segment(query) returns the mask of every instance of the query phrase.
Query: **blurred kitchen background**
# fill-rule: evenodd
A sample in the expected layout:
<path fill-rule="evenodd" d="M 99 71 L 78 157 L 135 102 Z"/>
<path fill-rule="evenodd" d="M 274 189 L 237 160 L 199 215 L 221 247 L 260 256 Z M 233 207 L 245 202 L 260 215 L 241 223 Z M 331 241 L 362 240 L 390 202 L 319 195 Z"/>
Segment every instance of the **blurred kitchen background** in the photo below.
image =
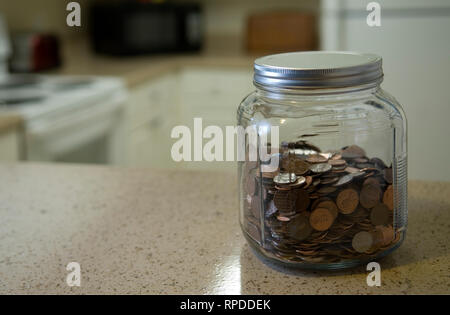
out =
<path fill-rule="evenodd" d="M 397 97 L 407 114 L 409 131 L 409 175 L 411 179 L 438 180 L 449 181 L 450 91 L 450 2 L 445 0 L 419 0 L 377 1 L 381 6 L 381 27 L 369 27 L 366 23 L 368 0 L 177 0 L 169 1 L 119 0 L 113 1 L 79 0 L 81 11 L 81 27 L 69 27 L 66 23 L 68 0 L 0 0 L 0 161 L 50 161 L 80 163 L 101 163 L 133 167 L 195 169 L 216 169 L 235 171 L 235 163 L 174 163 L 170 157 L 170 149 L 175 140 L 169 137 L 174 125 L 192 125 L 193 117 L 202 117 L 204 126 L 211 124 L 222 126 L 235 124 L 236 108 L 245 95 L 252 91 L 252 63 L 256 57 L 273 52 L 304 50 L 351 50 L 377 53 L 383 57 L 385 77 L 383 87 Z"/>

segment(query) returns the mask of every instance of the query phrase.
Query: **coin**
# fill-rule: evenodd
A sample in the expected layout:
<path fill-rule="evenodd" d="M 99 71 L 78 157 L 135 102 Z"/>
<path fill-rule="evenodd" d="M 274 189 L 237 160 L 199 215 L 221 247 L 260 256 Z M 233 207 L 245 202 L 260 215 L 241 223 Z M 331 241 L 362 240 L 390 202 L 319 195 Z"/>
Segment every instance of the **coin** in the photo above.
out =
<path fill-rule="evenodd" d="M 243 168 L 243 187 L 246 197 L 243 201 L 244 220 L 253 223 L 253 234 L 261 240 L 260 219 L 256 217 L 264 214 L 264 230 L 267 249 L 276 257 L 287 262 L 319 262 L 323 263 L 344 262 L 348 260 L 361 259 L 362 255 L 375 255 L 384 251 L 400 240 L 399 233 L 395 234 L 393 227 L 393 186 L 389 184 L 392 168 L 387 169 L 382 160 L 367 157 L 363 149 L 356 146 L 345 147 L 338 151 L 329 150 L 321 154 L 320 148 L 313 150 L 300 144 L 285 142 L 286 150 L 274 148 L 273 152 L 283 151 L 278 169 L 268 169 L 266 164 L 260 164 L 260 169 Z M 364 245 L 364 234 L 357 236 L 360 232 L 366 232 L 366 245 Z M 308 163 L 307 158 L 315 163 Z"/>
<path fill-rule="evenodd" d="M 340 212 L 344 214 L 349 214 L 353 213 L 356 209 L 359 203 L 359 199 L 358 192 L 352 188 L 348 188 L 341 191 L 338 195 L 336 201 L 336 203 L 338 207 Z"/>
<path fill-rule="evenodd" d="M 390 244 L 394 239 L 394 232 L 393 227 L 389 225 L 390 226 L 377 226 L 376 229 L 381 232 L 382 238 L 382 246 L 386 246 Z"/>
<path fill-rule="evenodd" d="M 376 158 L 372 158 L 368 161 L 373 164 L 378 168 L 379 168 L 383 169 L 387 167 L 383 160 L 380 159 L 375 157 Z"/>
<path fill-rule="evenodd" d="M 369 209 L 374 207 L 379 201 L 381 196 L 381 190 L 378 186 L 372 185 L 364 185 L 361 191 L 360 196 L 360 201 L 362 206 Z"/>
<path fill-rule="evenodd" d="M 317 208 L 325 208 L 329 210 L 333 215 L 334 218 L 337 218 L 338 214 L 338 209 L 336 205 L 333 201 L 329 200 L 323 200 L 325 201 L 321 201 L 317 204 Z"/>
<path fill-rule="evenodd" d="M 330 184 L 334 183 L 339 180 L 339 176 L 333 176 L 335 177 L 331 177 L 325 178 L 320 182 L 324 185 Z"/>
<path fill-rule="evenodd" d="M 363 183 L 363 185 L 370 185 L 379 186 L 380 184 L 378 180 L 377 179 L 373 177 L 368 177 L 370 178 L 365 179 Z"/>
<path fill-rule="evenodd" d="M 313 182 L 313 178 L 310 176 L 306 176 L 305 185 L 304 189 L 305 188 L 309 187 L 312 183 Z"/>
<path fill-rule="evenodd" d="M 299 215 L 290 220 L 288 224 L 287 231 L 288 235 L 292 238 L 298 241 L 301 241 L 305 239 L 311 234 L 312 230 L 311 226 L 307 217 L 303 215 Z"/>
<path fill-rule="evenodd" d="M 327 157 L 322 156 L 324 155 L 316 154 L 312 154 L 307 157 L 306 161 L 310 163 L 324 163 L 328 161 Z"/>
<path fill-rule="evenodd" d="M 310 170 L 315 173 L 324 173 L 329 171 L 333 168 L 332 167 L 330 164 L 326 163 L 317 163 L 319 164 L 314 164 L 310 166 Z"/>
<path fill-rule="evenodd" d="M 311 214 L 309 219 L 310 223 L 310 224 L 315 230 L 320 231 L 325 231 L 329 229 L 333 223 L 334 219 L 334 215 L 331 212 L 331 211 L 326 208 L 316 208 Z"/>
<path fill-rule="evenodd" d="M 298 175 L 302 175 L 306 174 L 309 170 L 310 164 L 300 159 L 296 159 L 298 160 L 295 160 L 294 165 L 293 172 Z"/>
<path fill-rule="evenodd" d="M 394 208 L 393 188 L 393 186 L 391 185 L 389 185 L 386 189 L 383 196 L 383 202 L 388 208 L 388 209 L 392 211 Z"/>
<path fill-rule="evenodd" d="M 345 160 L 339 159 L 331 159 L 333 160 L 329 160 L 328 163 L 333 166 L 345 166 L 347 164 Z"/>
<path fill-rule="evenodd" d="M 276 207 L 280 212 L 284 212 L 287 213 L 292 212 L 293 209 L 295 204 L 296 198 L 296 197 L 292 191 L 285 191 L 279 190 L 275 193 L 274 198 L 274 203 Z"/>
<path fill-rule="evenodd" d="M 364 231 L 363 231 L 356 233 L 352 240 L 352 245 L 353 249 L 359 253 L 365 253 L 371 249 L 374 241 L 373 236 L 371 233 Z"/>
<path fill-rule="evenodd" d="M 386 205 L 382 203 L 378 203 L 377 205 L 372 208 L 370 215 L 370 219 L 373 225 L 377 226 L 380 225 L 386 225 L 390 223 L 390 211 Z"/>
<path fill-rule="evenodd" d="M 280 173 L 273 178 L 273 181 L 277 184 L 288 184 L 296 182 L 297 178 L 297 176 L 293 173 Z"/>
<path fill-rule="evenodd" d="M 360 169 L 348 166 L 345 169 L 345 171 L 352 174 L 357 173 L 359 172 L 363 174 L 363 172 L 360 172 Z"/>
<path fill-rule="evenodd" d="M 308 193 L 303 189 L 298 189 L 297 191 L 297 195 L 295 207 L 296 207 L 296 211 L 299 212 L 305 211 L 308 207 L 310 203 L 310 201 Z"/>
<path fill-rule="evenodd" d="M 392 184 L 393 180 L 392 168 L 385 168 L 384 171 L 384 178 L 388 184 Z"/>
<path fill-rule="evenodd" d="M 317 191 L 318 193 L 327 195 L 332 193 L 336 191 L 337 189 L 337 188 L 329 186 L 324 186 L 326 187 L 322 187 Z"/>
<path fill-rule="evenodd" d="M 332 185 L 335 186 L 341 186 L 347 184 L 351 182 L 353 178 L 353 176 L 349 174 L 348 174 L 346 175 L 345 175 L 339 178 L 339 180 L 334 184 Z"/>
<path fill-rule="evenodd" d="M 356 145 L 351 145 L 342 150 L 341 154 L 344 159 L 351 159 L 364 157 L 366 154 L 364 150 L 360 147 Z"/>
<path fill-rule="evenodd" d="M 336 153 L 330 158 L 333 160 L 338 160 L 342 159 L 342 155 L 338 153 Z"/>
<path fill-rule="evenodd" d="M 277 215 L 277 219 L 282 222 L 286 222 L 290 221 L 290 218 L 283 216 L 279 215 L 278 217 Z"/>
<path fill-rule="evenodd" d="M 289 185 L 290 187 L 294 188 L 302 186 L 306 182 L 306 178 L 302 176 L 297 176 L 297 181 Z"/>

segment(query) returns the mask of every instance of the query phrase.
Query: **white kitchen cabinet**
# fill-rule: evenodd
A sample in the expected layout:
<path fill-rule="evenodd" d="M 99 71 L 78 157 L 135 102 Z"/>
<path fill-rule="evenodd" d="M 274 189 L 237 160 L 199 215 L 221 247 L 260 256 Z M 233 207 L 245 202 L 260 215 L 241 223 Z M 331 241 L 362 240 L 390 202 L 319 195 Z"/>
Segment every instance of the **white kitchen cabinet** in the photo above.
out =
<path fill-rule="evenodd" d="M 216 125 L 222 128 L 228 125 L 236 125 L 236 109 L 243 98 L 253 90 L 251 71 L 239 69 L 217 68 L 195 68 L 187 67 L 173 73 L 146 82 L 136 87 L 131 90 L 127 112 L 128 155 L 127 164 L 133 166 L 159 168 L 171 168 L 205 170 L 224 170 L 228 171 L 236 169 L 236 162 L 174 162 L 171 157 L 171 147 L 178 139 L 171 139 L 171 129 L 177 125 L 183 125 L 191 128 L 193 138 L 193 119 L 198 117 L 203 119 L 203 128 L 209 125 Z"/>
<path fill-rule="evenodd" d="M 204 126 L 213 124 L 222 127 L 236 124 L 236 111 L 239 104 L 245 96 L 255 89 L 252 84 L 252 72 L 248 70 L 221 68 L 185 68 L 180 75 L 180 115 L 183 122 L 192 122 L 195 117 L 202 117 Z"/>
<path fill-rule="evenodd" d="M 192 127 L 194 118 L 202 118 L 203 129 L 210 125 L 213 125 L 221 127 L 225 136 L 225 126 L 232 126 L 236 125 L 236 116 L 237 108 L 243 98 L 254 90 L 252 82 L 252 73 L 250 70 L 231 68 L 186 68 L 181 72 L 179 80 L 180 88 L 179 104 L 180 122 L 184 125 Z M 233 171 L 237 169 L 235 162 L 211 162 L 203 161 L 199 162 L 180 163 L 181 168 L 195 170 L 210 170 Z M 225 146 L 223 149 L 225 159 Z M 204 145 L 208 140 L 203 140 Z M 224 137 L 224 146 L 226 142 Z"/>
<path fill-rule="evenodd" d="M 11 162 L 18 161 L 20 157 L 19 134 L 15 128 L 13 130 L 1 133 L 0 134 L 0 162 Z"/>
<path fill-rule="evenodd" d="M 176 103 L 176 78 L 174 74 L 167 74 L 167 75 L 150 80 L 134 88 L 130 91 L 130 95 L 126 113 L 127 137 L 127 166 L 136 166 L 158 168 L 167 168 L 174 167 L 170 154 L 170 130 L 174 123 L 176 115 L 177 104 Z"/>

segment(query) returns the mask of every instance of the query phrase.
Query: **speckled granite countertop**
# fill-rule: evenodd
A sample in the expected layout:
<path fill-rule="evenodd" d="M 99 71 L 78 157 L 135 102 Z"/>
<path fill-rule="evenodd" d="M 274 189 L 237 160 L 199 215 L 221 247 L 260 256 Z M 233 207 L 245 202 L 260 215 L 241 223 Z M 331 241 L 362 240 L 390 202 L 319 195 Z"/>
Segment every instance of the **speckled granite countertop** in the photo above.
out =
<path fill-rule="evenodd" d="M 362 267 L 349 271 L 282 273 L 263 264 L 253 255 L 241 234 L 238 219 L 235 175 L 203 172 L 170 172 L 90 166 L 39 164 L 0 165 L 0 293 L 116 293 L 255 294 L 316 293 L 327 294 L 362 293 L 382 294 L 389 293 L 450 293 L 450 183 L 409 182 L 409 228 L 407 237 L 400 249 L 381 261 L 382 273 L 382 286 L 378 288 L 366 286 L 366 270 Z M 81 287 L 67 287 L 65 280 L 67 274 L 66 265 L 73 260 L 81 264 Z"/>

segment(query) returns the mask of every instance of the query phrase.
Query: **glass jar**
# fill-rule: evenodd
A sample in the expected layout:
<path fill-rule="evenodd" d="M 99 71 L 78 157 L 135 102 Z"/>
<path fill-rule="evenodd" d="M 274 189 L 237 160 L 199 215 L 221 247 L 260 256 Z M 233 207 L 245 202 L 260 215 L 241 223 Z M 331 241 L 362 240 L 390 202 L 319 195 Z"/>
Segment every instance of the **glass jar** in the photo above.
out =
<path fill-rule="evenodd" d="M 407 221 L 407 164 L 406 119 L 400 104 L 391 96 L 379 87 L 383 77 L 381 57 L 375 55 L 347 52 L 296 52 L 268 56 L 257 59 L 254 65 L 254 83 L 256 90 L 244 99 L 237 110 L 238 123 L 245 131 L 245 160 L 239 163 L 240 224 L 247 241 L 260 258 L 283 265 L 303 268 L 334 269 L 351 267 L 381 258 L 400 246 L 405 236 Z"/>

